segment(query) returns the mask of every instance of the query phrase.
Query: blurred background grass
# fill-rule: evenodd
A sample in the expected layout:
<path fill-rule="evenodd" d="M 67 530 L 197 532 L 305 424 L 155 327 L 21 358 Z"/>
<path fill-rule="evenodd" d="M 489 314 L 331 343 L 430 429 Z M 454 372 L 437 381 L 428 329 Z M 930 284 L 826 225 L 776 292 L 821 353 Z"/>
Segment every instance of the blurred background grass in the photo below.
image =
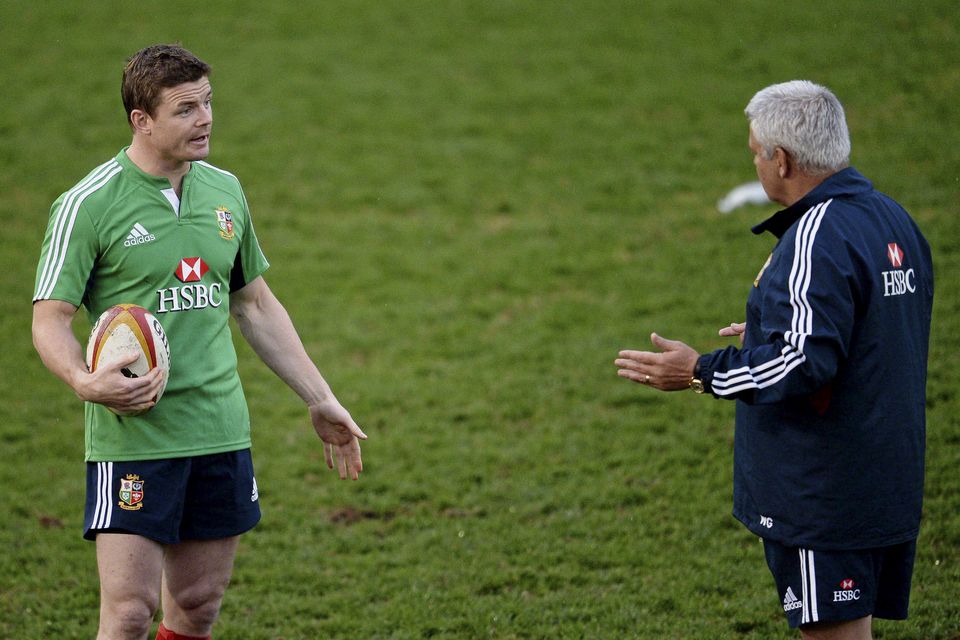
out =
<path fill-rule="evenodd" d="M 97 587 L 92 546 L 81 541 L 83 482 L 81 410 L 73 395 L 42 367 L 30 344 L 29 300 L 48 207 L 55 197 L 130 140 L 118 94 L 123 61 L 140 47 L 178 40 L 214 66 L 215 123 L 211 161 L 240 176 L 272 267 L 266 278 L 293 316 L 312 355 L 369 435 L 360 483 L 340 483 L 323 467 L 321 451 L 294 396 L 238 343 L 254 424 L 254 448 L 265 519 L 244 541 L 216 634 L 223 638 L 603 638 L 789 638 L 758 542 L 729 516 L 732 405 L 681 394 L 661 396 L 616 379 L 612 360 L 620 347 L 643 347 L 651 330 L 707 350 L 722 346 L 715 329 L 740 318 L 747 289 L 772 244 L 746 230 L 773 207 L 752 207 L 721 217 L 714 204 L 730 187 L 754 179 L 742 109 L 756 89 L 799 76 L 831 86 L 848 109 L 855 165 L 913 213 L 934 247 L 938 286 L 930 371 L 927 499 L 909 622 L 877 624 L 879 639 L 960 637 L 960 500 L 957 496 L 958 424 L 958 130 L 958 21 L 955 2 L 812 2 L 789 6 L 758 2 L 337 2 L 333 3 L 169 2 L 149 7 L 117 2 L 33 3 L 0 0 L 0 306 L 0 455 L 0 546 L 0 635 L 12 638 L 91 638 L 96 626 Z"/>

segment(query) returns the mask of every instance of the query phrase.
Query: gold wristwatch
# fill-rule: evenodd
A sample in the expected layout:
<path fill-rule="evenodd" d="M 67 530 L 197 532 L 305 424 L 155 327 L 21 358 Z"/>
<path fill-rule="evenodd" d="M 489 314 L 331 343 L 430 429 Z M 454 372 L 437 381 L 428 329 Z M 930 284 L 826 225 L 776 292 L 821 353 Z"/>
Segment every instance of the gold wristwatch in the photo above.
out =
<path fill-rule="evenodd" d="M 703 394 L 705 390 L 704 384 L 700 378 L 700 362 L 698 360 L 695 366 L 692 377 L 689 382 L 689 388 L 698 394 Z"/>

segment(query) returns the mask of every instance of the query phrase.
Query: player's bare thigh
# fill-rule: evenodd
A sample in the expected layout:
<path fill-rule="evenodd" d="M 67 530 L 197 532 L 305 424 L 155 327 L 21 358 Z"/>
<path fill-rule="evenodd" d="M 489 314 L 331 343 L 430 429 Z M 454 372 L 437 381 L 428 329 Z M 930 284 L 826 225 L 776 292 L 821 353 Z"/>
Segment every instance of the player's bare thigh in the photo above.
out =
<path fill-rule="evenodd" d="M 97 536 L 96 543 L 101 595 L 100 620 L 100 638 L 141 637 L 150 626 L 159 604 L 164 551 L 163 546 L 142 536 L 114 533 L 105 533 Z"/>
<path fill-rule="evenodd" d="M 209 634 L 218 615 L 223 596 L 231 577 L 239 536 L 222 539 L 198 541 L 184 541 L 178 544 L 167 546 L 163 564 L 163 593 L 162 602 L 165 626 L 180 633 L 201 636 Z"/>
<path fill-rule="evenodd" d="M 807 625 L 801 628 L 801 635 L 804 640 L 872 640 L 872 617 L 868 616 L 854 620 L 836 623 L 816 623 L 812 625 Z"/>

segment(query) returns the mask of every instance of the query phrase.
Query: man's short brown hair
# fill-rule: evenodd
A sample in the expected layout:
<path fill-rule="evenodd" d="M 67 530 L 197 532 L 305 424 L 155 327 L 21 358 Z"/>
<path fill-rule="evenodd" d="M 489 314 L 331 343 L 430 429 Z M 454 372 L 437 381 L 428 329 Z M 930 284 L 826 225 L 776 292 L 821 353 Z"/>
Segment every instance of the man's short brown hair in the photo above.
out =
<path fill-rule="evenodd" d="M 130 115 L 134 109 L 142 110 L 152 116 L 160 102 L 160 94 L 163 89 L 175 86 L 187 82 L 195 82 L 210 74 L 211 67 L 178 44 L 160 44 L 145 48 L 133 55 L 127 62 L 123 73 L 121 93 L 129 124 Z"/>

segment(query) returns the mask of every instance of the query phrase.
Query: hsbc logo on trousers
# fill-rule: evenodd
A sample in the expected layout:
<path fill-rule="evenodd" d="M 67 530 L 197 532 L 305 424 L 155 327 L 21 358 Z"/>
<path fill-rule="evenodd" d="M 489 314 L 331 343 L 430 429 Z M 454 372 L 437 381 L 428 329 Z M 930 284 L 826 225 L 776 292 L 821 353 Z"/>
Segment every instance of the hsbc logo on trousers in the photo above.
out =
<path fill-rule="evenodd" d="M 856 584 L 853 579 L 843 579 L 840 584 L 840 590 L 833 591 L 833 602 L 847 602 L 860 600 L 861 595 L 861 589 L 856 588 Z"/>
<path fill-rule="evenodd" d="M 833 591 L 833 602 L 846 602 L 859 600 L 861 596 L 861 590 L 858 588 L 854 589 Z"/>
<path fill-rule="evenodd" d="M 181 258 L 174 272 L 176 278 L 185 284 L 157 290 L 158 298 L 157 313 L 176 312 L 210 307 L 217 308 L 223 303 L 222 284 L 217 282 L 207 285 L 200 282 L 203 277 L 209 270 L 208 265 L 199 257 Z"/>

